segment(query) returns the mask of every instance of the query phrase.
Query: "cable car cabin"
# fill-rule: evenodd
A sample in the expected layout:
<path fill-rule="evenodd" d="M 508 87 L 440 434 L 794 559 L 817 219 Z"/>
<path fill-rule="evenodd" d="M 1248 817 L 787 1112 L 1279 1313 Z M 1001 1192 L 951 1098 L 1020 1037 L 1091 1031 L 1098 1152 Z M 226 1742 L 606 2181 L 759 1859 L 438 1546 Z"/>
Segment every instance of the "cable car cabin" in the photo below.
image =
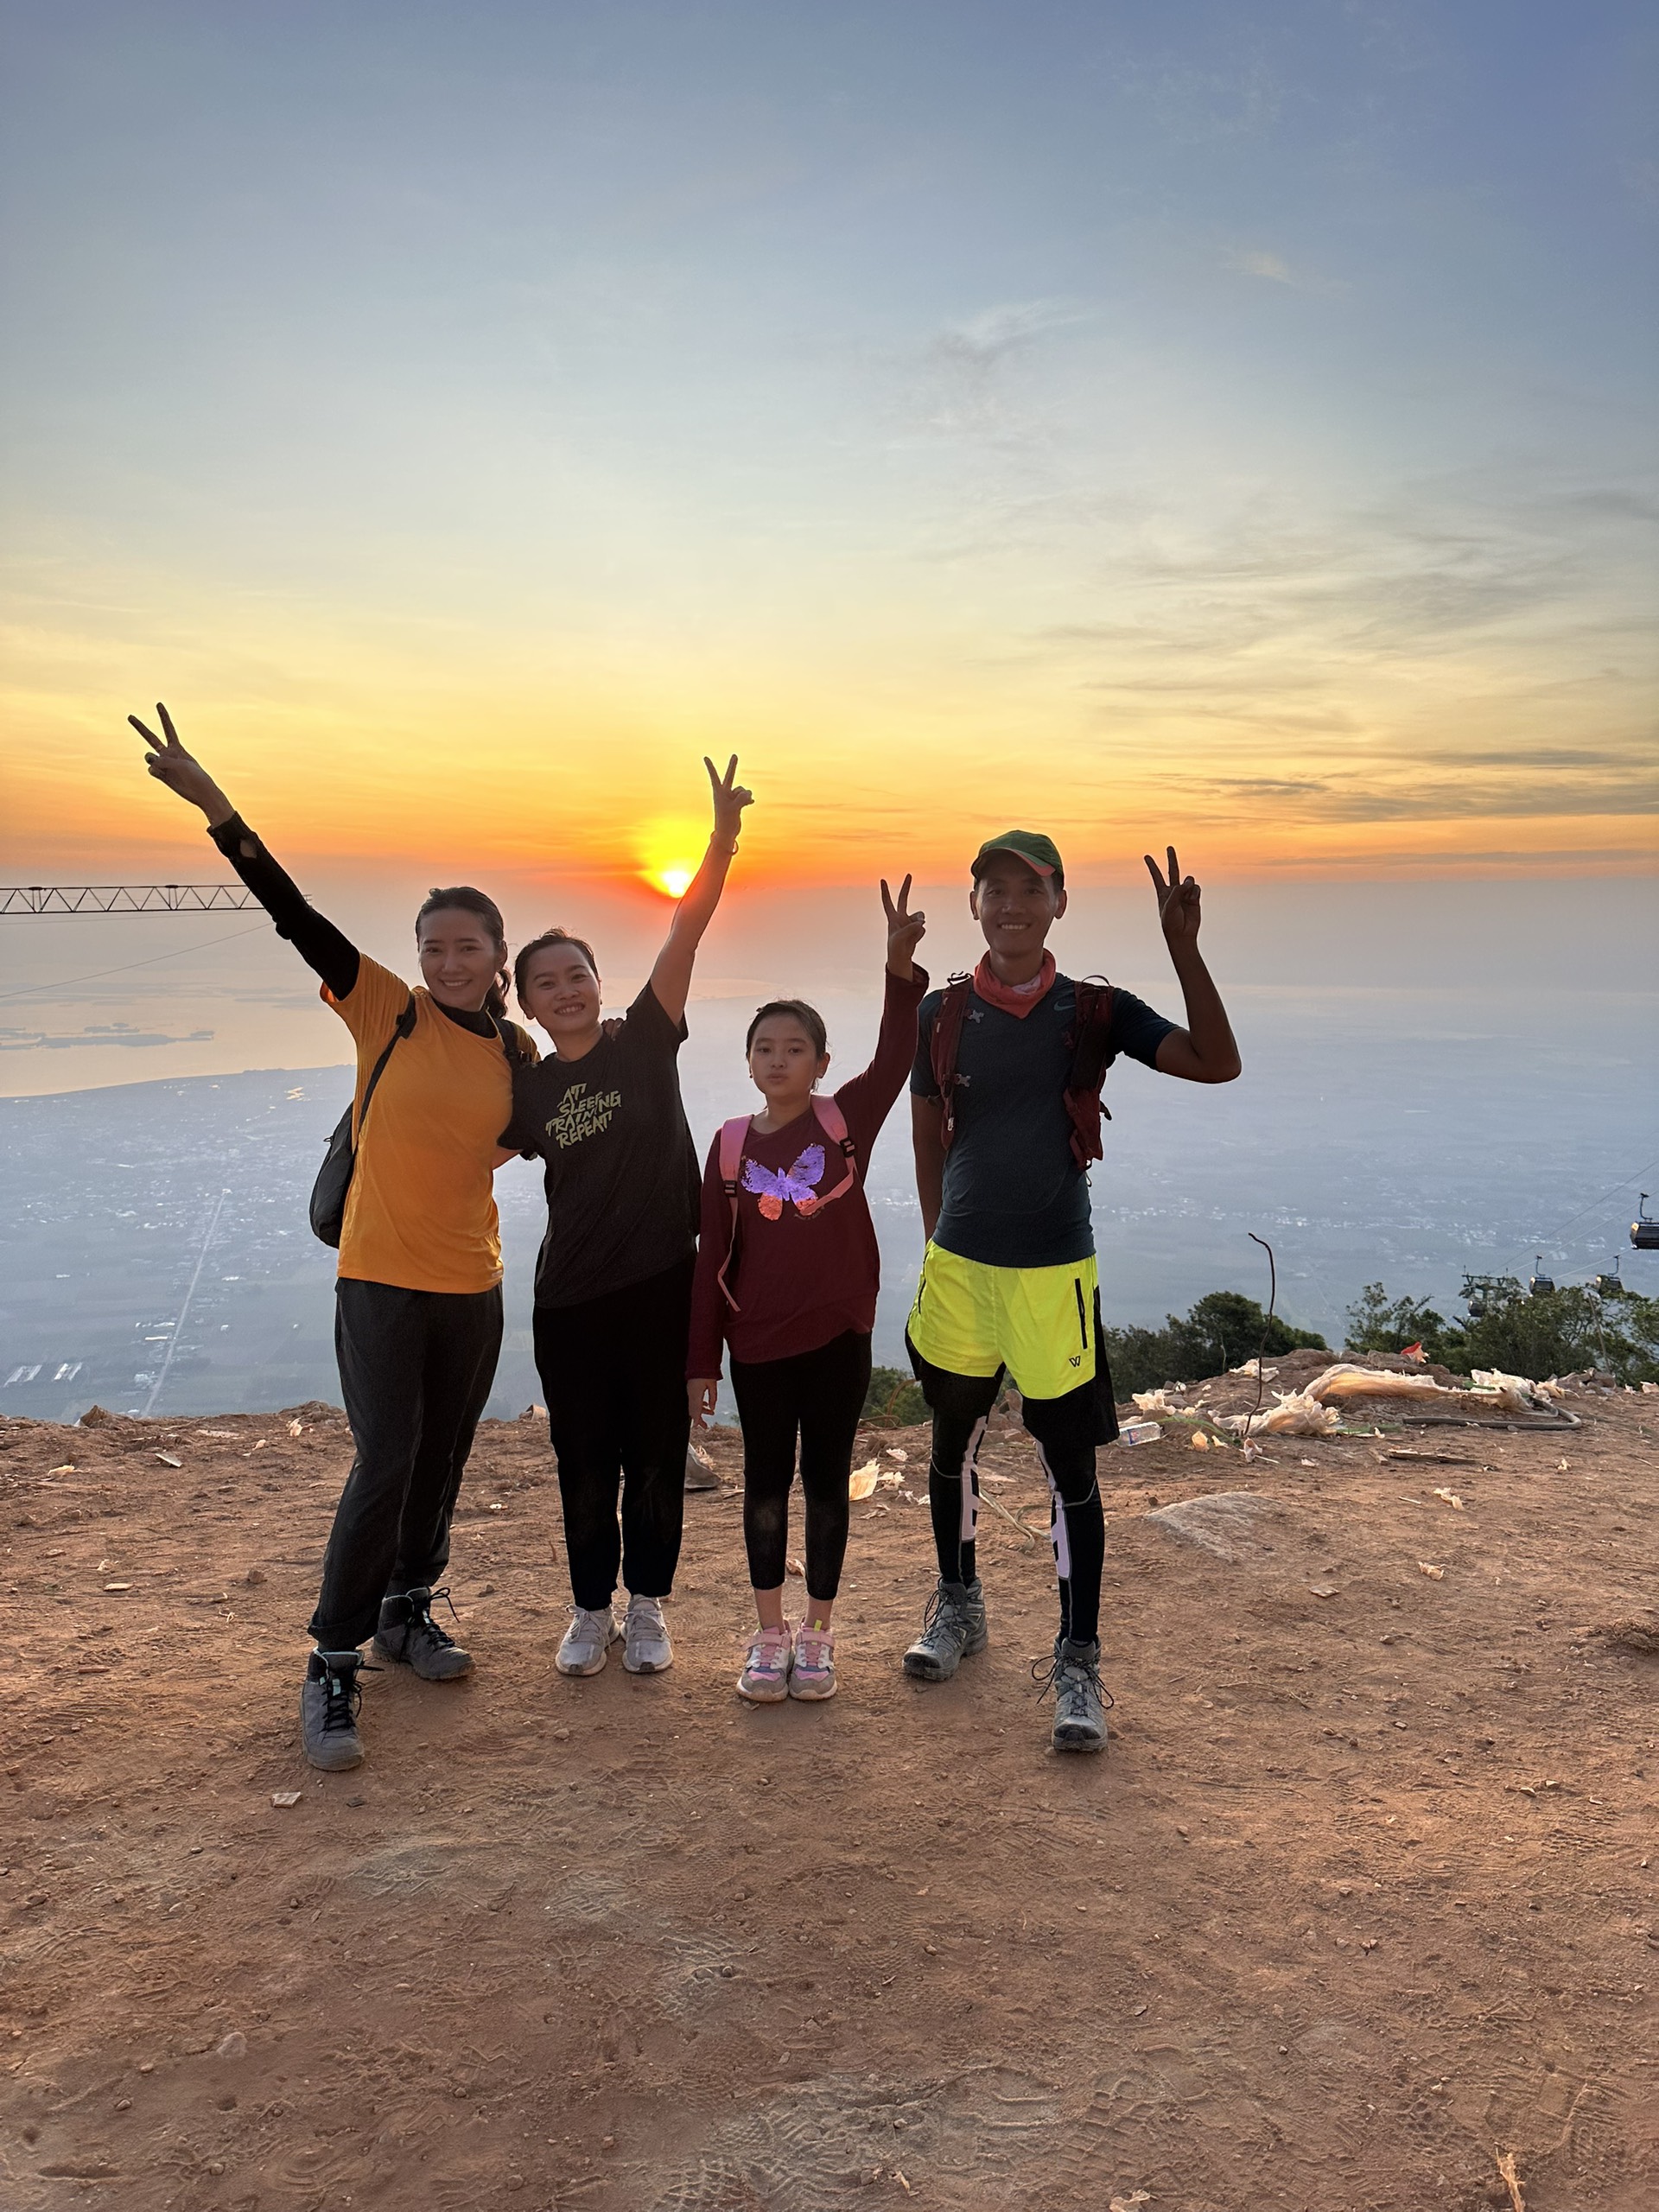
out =
<path fill-rule="evenodd" d="M 1535 1257 L 1535 1272 L 1529 1279 L 1529 1287 L 1530 1294 L 1534 1296 L 1550 1294 L 1554 1293 L 1556 1287 L 1554 1279 L 1541 1272 L 1542 1267 L 1541 1254 Z"/>
<path fill-rule="evenodd" d="M 1637 1249 L 1659 1249 L 1659 1220 L 1649 1213 L 1647 1205 L 1649 1194 L 1644 1192 L 1639 1194 L 1637 1219 L 1630 1226 L 1630 1243 Z"/>
<path fill-rule="evenodd" d="M 1612 1269 L 1599 1273 L 1594 1280 L 1594 1287 L 1598 1294 L 1604 1299 L 1616 1299 L 1626 1294 L 1623 1284 L 1617 1256 Z"/>

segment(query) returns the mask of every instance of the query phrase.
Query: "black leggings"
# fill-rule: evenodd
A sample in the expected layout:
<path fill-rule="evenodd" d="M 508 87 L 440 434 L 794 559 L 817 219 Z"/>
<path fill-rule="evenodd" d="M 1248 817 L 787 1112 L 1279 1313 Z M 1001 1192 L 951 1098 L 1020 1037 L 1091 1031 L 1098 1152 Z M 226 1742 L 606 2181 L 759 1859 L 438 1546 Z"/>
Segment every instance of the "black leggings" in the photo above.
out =
<path fill-rule="evenodd" d="M 1057 1398 L 1023 1400 L 1023 1418 L 1051 1489 L 1051 1535 L 1058 1582 L 1061 1636 L 1083 1643 L 1096 1640 L 1104 1554 L 1103 1512 L 1096 1478 L 1096 1451 L 1110 1399 L 1103 1353 L 1097 1344 L 1098 1378 Z M 909 1346 L 912 1363 L 933 1415 L 928 1496 L 940 1576 L 944 1581 L 968 1584 L 976 1580 L 977 1452 L 1005 1376 L 1002 1369 L 988 1377 L 959 1376 L 935 1367 Z"/>
<path fill-rule="evenodd" d="M 805 1502 L 805 1582 L 808 1597 L 827 1604 L 836 1597 L 849 1524 L 849 1484 L 855 1432 L 866 1402 L 871 1374 L 871 1338 L 850 1330 L 811 1351 L 774 1361 L 749 1363 L 731 1360 L 731 1378 L 744 1437 L 744 1530 L 752 1586 L 758 1590 L 776 1590 L 785 1581 L 789 1497 L 794 1478 L 798 1433 L 801 1483 Z"/>
<path fill-rule="evenodd" d="M 436 1582 L 448 1559 L 452 1514 L 477 1425 L 493 1383 L 504 1325 L 501 1291 L 443 1294 L 343 1278 L 337 1282 L 336 1347 L 342 1390 L 355 1447 L 354 1461 L 336 1510 L 310 1630 L 323 1649 L 346 1650 L 363 1643 L 378 1625 L 382 1599 Z"/>
<path fill-rule="evenodd" d="M 556 1452 L 570 1580 L 575 1605 L 601 1611 L 612 1602 L 620 1573 L 633 1595 L 664 1599 L 671 1593 L 681 1545 L 690 1414 L 685 1367 L 694 1256 L 665 1271 L 575 1306 L 534 1309 L 535 1359 L 546 1395 L 550 1436 Z"/>

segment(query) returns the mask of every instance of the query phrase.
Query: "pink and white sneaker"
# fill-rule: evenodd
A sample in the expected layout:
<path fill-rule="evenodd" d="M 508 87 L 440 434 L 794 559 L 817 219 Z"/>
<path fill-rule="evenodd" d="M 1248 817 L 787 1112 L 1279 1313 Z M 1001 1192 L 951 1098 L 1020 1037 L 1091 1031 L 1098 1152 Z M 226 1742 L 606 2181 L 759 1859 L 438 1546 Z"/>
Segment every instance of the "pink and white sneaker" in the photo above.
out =
<path fill-rule="evenodd" d="M 794 1658 L 788 1681 L 788 1695 L 804 1700 L 822 1700 L 834 1696 L 838 1689 L 834 1662 L 834 1631 L 814 1630 L 803 1626 L 796 1637 Z"/>
<path fill-rule="evenodd" d="M 745 1665 L 736 1684 L 740 1695 L 753 1703 L 782 1701 L 790 1694 L 792 1652 L 791 1631 L 787 1623 L 779 1628 L 758 1630 L 749 1647 Z"/>

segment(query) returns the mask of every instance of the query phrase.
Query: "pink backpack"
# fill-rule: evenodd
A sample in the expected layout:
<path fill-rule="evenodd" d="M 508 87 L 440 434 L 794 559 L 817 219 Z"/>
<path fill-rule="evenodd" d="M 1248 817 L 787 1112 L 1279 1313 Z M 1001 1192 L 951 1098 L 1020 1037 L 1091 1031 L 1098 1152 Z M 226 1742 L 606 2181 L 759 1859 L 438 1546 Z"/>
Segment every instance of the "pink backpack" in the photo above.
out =
<path fill-rule="evenodd" d="M 829 1096 L 814 1097 L 811 1107 L 820 1124 L 842 1153 L 844 1170 L 840 1181 L 828 1192 L 795 1198 L 798 1212 L 809 1218 L 857 1185 L 856 1151 L 836 1099 Z M 719 1173 L 731 1207 L 732 1235 L 726 1258 L 717 1278 L 721 1292 L 734 1312 L 741 1310 L 725 1279 L 736 1249 L 739 1181 L 744 1146 L 750 1131 L 752 1117 L 743 1115 L 722 1124 L 719 1139 Z"/>

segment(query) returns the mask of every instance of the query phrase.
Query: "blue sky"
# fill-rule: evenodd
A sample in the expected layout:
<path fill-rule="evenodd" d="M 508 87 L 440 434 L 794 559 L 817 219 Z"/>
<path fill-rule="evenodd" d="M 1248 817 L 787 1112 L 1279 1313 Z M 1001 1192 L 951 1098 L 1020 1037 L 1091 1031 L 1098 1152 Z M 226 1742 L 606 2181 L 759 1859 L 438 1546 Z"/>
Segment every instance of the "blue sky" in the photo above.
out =
<path fill-rule="evenodd" d="M 613 796 L 588 772 L 597 755 L 641 778 L 728 732 L 765 764 L 796 842 L 828 854 L 855 781 L 851 833 L 918 825 L 941 778 L 988 795 L 1019 758 L 1040 802 L 1141 818 L 1175 805 L 1242 865 L 1456 865 L 1462 821 L 1471 865 L 1635 866 L 1650 849 L 1654 453 L 1655 19 L 1619 6 L 634 6 L 87 7 L 10 12 L 3 124 L 7 563 L 18 815 L 37 850 L 71 778 L 99 785 L 98 836 L 127 833 L 103 764 L 120 714 L 166 683 L 213 715 L 236 765 L 275 805 L 301 805 L 271 748 L 354 766 L 359 795 L 404 763 L 420 807 L 457 723 L 489 730 L 484 755 L 539 823 L 552 809 L 593 840 Z"/>

